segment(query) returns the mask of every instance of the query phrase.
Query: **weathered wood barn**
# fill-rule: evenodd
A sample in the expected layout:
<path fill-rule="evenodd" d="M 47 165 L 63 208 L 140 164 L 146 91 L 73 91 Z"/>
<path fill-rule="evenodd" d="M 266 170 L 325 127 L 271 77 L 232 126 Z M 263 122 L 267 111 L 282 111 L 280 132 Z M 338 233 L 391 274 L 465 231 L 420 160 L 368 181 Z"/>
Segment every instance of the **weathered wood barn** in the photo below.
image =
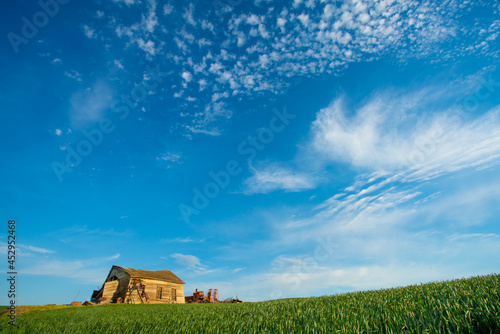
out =
<path fill-rule="evenodd" d="M 117 266 L 113 266 L 100 290 L 94 290 L 91 301 L 95 303 L 122 303 L 139 304 L 143 303 L 147 304 L 168 303 L 185 303 L 185 299 L 183 281 L 169 270 L 154 271 L 140 270 Z"/>

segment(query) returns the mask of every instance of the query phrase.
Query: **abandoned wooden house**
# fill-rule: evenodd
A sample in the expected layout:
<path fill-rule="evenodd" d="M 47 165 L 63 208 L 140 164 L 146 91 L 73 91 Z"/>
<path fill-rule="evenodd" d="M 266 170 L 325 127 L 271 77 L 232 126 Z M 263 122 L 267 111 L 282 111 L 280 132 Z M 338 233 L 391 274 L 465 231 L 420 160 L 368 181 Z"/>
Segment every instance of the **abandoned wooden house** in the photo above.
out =
<path fill-rule="evenodd" d="M 183 281 L 169 270 L 154 271 L 140 270 L 117 266 L 113 266 L 100 290 L 94 290 L 91 301 L 95 303 L 105 304 L 110 303 L 150 304 L 165 303 L 185 303 L 185 299 Z"/>

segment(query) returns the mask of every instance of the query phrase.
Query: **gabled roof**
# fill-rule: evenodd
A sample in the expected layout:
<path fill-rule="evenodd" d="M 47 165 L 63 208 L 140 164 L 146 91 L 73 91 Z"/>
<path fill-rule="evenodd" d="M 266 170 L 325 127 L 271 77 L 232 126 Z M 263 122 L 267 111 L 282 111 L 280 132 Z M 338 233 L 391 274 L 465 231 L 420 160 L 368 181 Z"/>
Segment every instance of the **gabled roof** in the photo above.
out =
<path fill-rule="evenodd" d="M 136 278 L 153 279 L 165 281 L 173 283 L 184 284 L 186 283 L 183 281 L 169 270 L 151 271 L 145 270 L 141 270 L 116 266 L 112 266 L 119 268 L 128 274 L 132 278 Z"/>

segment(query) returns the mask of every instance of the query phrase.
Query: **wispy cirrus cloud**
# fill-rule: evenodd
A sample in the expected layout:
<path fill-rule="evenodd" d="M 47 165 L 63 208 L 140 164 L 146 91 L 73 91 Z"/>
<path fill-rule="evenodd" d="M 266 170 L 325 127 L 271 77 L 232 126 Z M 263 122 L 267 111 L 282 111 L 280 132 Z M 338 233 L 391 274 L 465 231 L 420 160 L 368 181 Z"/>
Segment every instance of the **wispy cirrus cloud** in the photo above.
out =
<path fill-rule="evenodd" d="M 103 81 L 98 81 L 93 86 L 76 92 L 70 99 L 71 108 L 70 111 L 70 119 L 73 126 L 78 127 L 84 127 L 94 122 L 101 120 L 106 109 L 110 108 L 113 100 L 113 91 L 107 83 Z"/>
<path fill-rule="evenodd" d="M 244 181 L 244 193 L 248 194 L 267 193 L 279 190 L 290 192 L 296 192 L 314 188 L 316 184 L 316 181 L 314 177 L 306 173 L 294 171 L 294 170 L 285 168 L 275 165 L 268 165 L 258 169 L 251 166 L 249 167 L 253 175 Z"/>
<path fill-rule="evenodd" d="M 20 256 L 30 256 L 31 254 L 30 252 L 41 254 L 49 254 L 54 253 L 54 251 L 46 248 L 43 248 L 30 245 L 18 244 L 16 246 Z M 7 254 L 9 244 L 2 242 L 0 242 L 0 249 L 2 253 L 3 254 Z"/>
<path fill-rule="evenodd" d="M 402 107 L 406 98 L 381 99 L 379 94 L 376 99 L 370 100 L 353 112 L 347 109 L 341 100 L 335 100 L 331 106 L 320 111 L 312 127 L 312 145 L 316 150 L 312 157 L 323 160 L 326 165 L 332 161 L 340 162 L 359 172 L 351 184 L 317 205 L 309 216 L 291 218 L 276 225 L 284 245 L 313 242 L 318 235 L 342 236 L 340 247 L 344 256 L 350 257 L 348 249 L 356 250 L 355 255 L 371 258 L 380 251 L 378 259 L 389 259 L 392 255 L 388 240 L 401 249 L 399 261 L 414 257 L 410 246 L 415 244 L 418 239 L 422 246 L 430 235 L 414 238 L 415 231 L 448 230 L 447 244 L 464 239 L 471 243 L 486 239 L 490 248 L 499 247 L 495 233 L 485 233 L 476 238 L 467 228 L 493 218 L 496 197 L 500 195 L 496 185 L 499 178 L 490 176 L 500 162 L 500 108 L 487 109 L 481 114 L 453 117 L 458 111 L 453 107 L 444 107 L 440 110 L 421 108 L 428 105 L 428 101 L 420 100 L 409 108 Z M 452 245 L 445 251 L 431 250 L 427 257 L 431 257 L 432 252 L 451 252 Z M 411 160 L 414 152 L 419 154 L 419 160 Z M 473 181 L 468 177 L 471 171 L 476 175 Z M 437 99 L 433 103 L 442 107 L 443 103 Z M 453 222 L 453 226 L 443 226 L 443 222 Z M 456 183 L 449 184 L 452 178 Z"/>
<path fill-rule="evenodd" d="M 180 158 L 181 160 L 181 155 L 177 153 L 167 152 L 169 153 L 164 153 L 157 157 L 156 156 L 156 160 L 165 162 L 166 164 L 167 162 L 167 168 L 171 168 L 172 166 L 172 164 L 177 164 L 181 163 Z"/>
<path fill-rule="evenodd" d="M 127 230 L 115 230 L 114 228 L 108 229 L 104 229 L 96 228 L 92 229 L 85 225 L 75 225 L 70 227 L 47 233 L 47 236 L 54 239 L 66 244 L 73 243 L 77 243 L 84 238 L 89 244 L 94 243 L 98 243 L 102 242 L 106 239 L 111 238 L 119 239 L 128 238 L 134 236 L 134 232 Z M 126 216 L 120 216 L 120 220 L 128 217 Z"/>
<path fill-rule="evenodd" d="M 412 88 L 377 92 L 359 104 L 348 103 L 348 97 L 334 99 L 330 106 L 318 111 L 316 119 L 311 125 L 311 140 L 299 155 L 301 169 L 308 168 L 313 171 L 304 176 L 320 175 L 325 182 L 336 176 L 328 172 L 328 166 L 341 164 L 345 168 L 351 170 L 352 182 L 312 208 L 307 203 L 288 210 L 294 213 L 285 218 L 283 214 L 270 215 L 268 223 L 274 227 L 269 240 L 258 245 L 259 249 L 280 249 L 281 253 L 270 262 L 267 270 L 257 276 L 266 278 L 258 286 L 269 293 L 269 298 L 303 296 L 321 291 L 346 291 L 387 287 L 397 284 L 412 284 L 440 279 L 490 273 L 495 268 L 487 263 L 478 264 L 477 259 L 485 254 L 500 254 L 500 242 L 497 225 L 485 223 L 493 221 L 498 214 L 499 180 L 496 170 L 500 160 L 500 108 L 486 104 L 473 112 L 462 102 L 479 91 L 487 97 L 495 88 L 491 85 L 482 87 L 480 81 L 473 83 L 466 81 L 452 83 L 453 88 L 432 84 Z M 287 175 L 300 172 L 296 169 L 288 169 Z M 271 189 L 281 188 L 272 183 Z M 279 165 L 268 163 L 266 167 Z"/>
<path fill-rule="evenodd" d="M 492 179 L 490 172 L 480 184 L 453 187 L 446 190 L 446 196 L 427 194 L 406 185 L 393 185 L 371 193 L 361 194 L 357 191 L 340 194 L 325 201 L 315 209 L 310 217 L 300 218 L 293 216 L 287 219 L 277 218 L 272 239 L 268 241 L 274 247 L 279 247 L 281 255 L 276 256 L 263 272 L 251 274 L 241 279 L 252 281 L 252 277 L 260 277 L 257 283 L 247 289 L 239 289 L 240 293 L 252 294 L 252 289 L 259 289 L 260 296 L 267 294 L 269 299 L 285 297 L 304 297 L 317 294 L 382 288 L 490 273 L 496 269 L 491 263 L 500 260 L 500 238 L 498 233 L 490 232 L 482 233 L 470 232 L 499 213 L 489 210 L 500 194 L 497 186 L 498 176 Z M 476 262 L 486 254 L 490 254 L 495 258 L 485 264 Z M 259 248 L 267 249 L 266 243 L 260 243 Z M 494 231 L 494 226 L 489 226 L 488 230 Z M 238 253 L 237 247 L 232 252 Z M 430 196 L 430 200 L 422 201 Z"/>
<path fill-rule="evenodd" d="M 36 264 L 32 264 L 19 271 L 22 275 L 34 275 L 73 278 L 88 284 L 101 284 L 111 264 L 110 261 L 118 259 L 121 254 L 117 254 L 113 256 L 88 259 L 78 259 L 66 260 L 53 258 L 49 257 L 39 258 Z"/>
<path fill-rule="evenodd" d="M 190 237 L 186 237 L 182 238 L 183 237 L 176 237 L 178 238 L 170 239 L 163 239 L 159 242 L 164 243 L 202 243 L 206 241 L 206 238 L 198 239 Z"/>
<path fill-rule="evenodd" d="M 323 219 L 345 222 L 345 226 L 365 228 L 379 224 L 387 225 L 392 214 L 399 214 L 394 221 L 403 224 L 415 213 L 416 208 L 446 198 L 439 188 L 426 189 L 423 185 L 447 182 L 444 177 L 459 177 L 467 170 L 477 171 L 494 168 L 500 161 L 500 108 L 494 107 L 472 116 L 462 104 L 455 104 L 457 96 L 465 93 L 478 91 L 478 84 L 470 86 L 470 82 L 459 82 L 452 93 L 444 87 L 434 85 L 407 91 L 378 92 L 362 104 L 354 107 L 345 105 L 343 98 L 336 98 L 330 106 L 319 111 L 311 129 L 311 140 L 307 158 L 313 161 L 321 160 L 326 165 L 339 162 L 356 171 L 357 175 L 352 184 L 317 206 L 315 218 L 296 221 L 288 225 L 297 227 L 316 224 Z M 487 198 L 486 194 L 492 192 L 489 186 L 474 188 L 478 198 Z M 463 196 L 469 202 L 476 202 L 472 198 Z M 455 198 L 455 203 L 462 201 Z"/>
<path fill-rule="evenodd" d="M 23 245 L 21 244 L 17 246 L 22 249 L 23 249 L 37 253 L 44 254 L 49 254 L 54 252 L 54 251 L 49 249 L 32 246 L 28 245 Z"/>
<path fill-rule="evenodd" d="M 417 180 L 425 180 L 469 168 L 479 168 L 497 163 L 500 158 L 500 108 L 492 108 L 477 116 L 469 115 L 464 104 L 453 104 L 443 107 L 442 104 L 452 97 L 446 87 L 437 87 L 431 86 L 408 92 L 377 93 L 368 101 L 352 110 L 345 105 L 342 98 L 337 98 L 330 106 L 319 111 L 312 125 L 312 147 L 317 153 L 316 158 L 327 161 L 346 163 L 353 167 L 379 173 L 392 174 L 390 178 L 408 181 Z M 467 83 L 461 83 L 462 87 L 455 94 L 464 93 L 463 86 Z M 470 91 L 482 89 L 475 84 Z"/>
<path fill-rule="evenodd" d="M 198 274 L 207 274 L 211 272 L 212 272 L 212 270 L 208 270 L 207 266 L 202 264 L 200 259 L 197 257 L 193 255 L 182 254 L 178 253 L 175 253 L 169 256 L 174 259 L 179 265 L 184 266 L 188 269 L 194 271 Z"/>

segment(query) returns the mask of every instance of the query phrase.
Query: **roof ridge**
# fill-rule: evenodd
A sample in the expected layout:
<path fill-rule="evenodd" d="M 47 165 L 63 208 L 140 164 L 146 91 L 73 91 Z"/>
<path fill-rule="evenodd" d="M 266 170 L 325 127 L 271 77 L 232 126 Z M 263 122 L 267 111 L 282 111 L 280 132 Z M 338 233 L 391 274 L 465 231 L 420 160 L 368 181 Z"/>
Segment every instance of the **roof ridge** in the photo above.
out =
<path fill-rule="evenodd" d="M 121 269 L 127 273 L 131 278 L 141 278 L 154 279 L 161 280 L 181 284 L 185 284 L 185 282 L 183 281 L 170 270 L 155 270 L 157 271 L 150 270 L 146 270 L 130 268 L 118 266 L 114 266 Z"/>

